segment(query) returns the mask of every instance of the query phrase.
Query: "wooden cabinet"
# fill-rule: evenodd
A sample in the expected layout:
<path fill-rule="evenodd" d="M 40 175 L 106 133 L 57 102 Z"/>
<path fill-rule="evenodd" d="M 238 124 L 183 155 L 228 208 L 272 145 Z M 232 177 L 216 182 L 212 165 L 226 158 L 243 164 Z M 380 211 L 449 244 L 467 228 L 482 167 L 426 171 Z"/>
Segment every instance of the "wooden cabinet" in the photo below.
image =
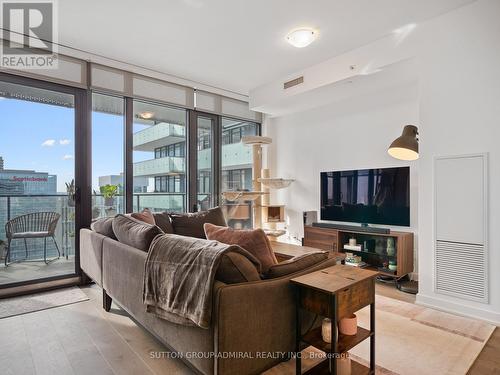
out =
<path fill-rule="evenodd" d="M 338 230 L 335 229 L 306 226 L 304 228 L 304 246 L 307 246 L 330 251 L 338 251 Z"/>
<path fill-rule="evenodd" d="M 413 272 L 413 261 L 414 235 L 410 232 L 402 232 L 392 231 L 386 234 L 371 232 L 328 228 L 308 226 L 304 226 L 304 246 L 342 253 L 351 252 L 362 257 L 365 262 L 369 264 L 371 268 L 379 271 L 384 261 L 392 261 L 396 263 L 397 270 L 390 272 L 381 272 L 382 274 L 399 278 Z M 351 250 L 344 250 L 344 245 L 348 243 L 350 238 L 356 238 L 358 244 L 371 243 L 373 247 L 369 249 L 365 248 L 361 251 Z M 394 254 L 388 254 L 385 250 L 389 238 L 394 244 Z"/>

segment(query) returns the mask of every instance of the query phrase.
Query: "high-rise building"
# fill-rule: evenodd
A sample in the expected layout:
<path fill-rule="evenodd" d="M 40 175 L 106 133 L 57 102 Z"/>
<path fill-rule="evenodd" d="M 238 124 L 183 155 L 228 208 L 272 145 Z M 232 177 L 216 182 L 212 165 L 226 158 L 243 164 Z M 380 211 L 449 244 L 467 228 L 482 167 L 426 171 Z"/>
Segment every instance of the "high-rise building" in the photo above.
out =
<path fill-rule="evenodd" d="M 4 161 L 2 157 L 0 155 L 0 170 L 3 170 L 4 168 Z"/>
<path fill-rule="evenodd" d="M 2 158 L 2 168 L 0 168 L 0 195 L 53 195 L 57 193 L 57 175 L 51 175 L 45 172 L 37 172 L 33 170 L 19 170 L 3 169 L 3 160 Z"/>

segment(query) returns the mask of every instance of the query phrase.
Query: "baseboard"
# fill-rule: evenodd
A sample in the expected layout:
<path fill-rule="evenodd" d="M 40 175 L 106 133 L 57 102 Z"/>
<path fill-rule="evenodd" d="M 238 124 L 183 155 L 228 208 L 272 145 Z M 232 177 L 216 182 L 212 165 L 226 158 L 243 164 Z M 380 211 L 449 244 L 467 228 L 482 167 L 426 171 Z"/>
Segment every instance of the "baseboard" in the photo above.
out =
<path fill-rule="evenodd" d="M 446 312 L 470 318 L 479 319 L 500 327 L 500 313 L 472 307 L 430 296 L 426 296 L 419 293 L 416 297 L 416 304 Z"/>

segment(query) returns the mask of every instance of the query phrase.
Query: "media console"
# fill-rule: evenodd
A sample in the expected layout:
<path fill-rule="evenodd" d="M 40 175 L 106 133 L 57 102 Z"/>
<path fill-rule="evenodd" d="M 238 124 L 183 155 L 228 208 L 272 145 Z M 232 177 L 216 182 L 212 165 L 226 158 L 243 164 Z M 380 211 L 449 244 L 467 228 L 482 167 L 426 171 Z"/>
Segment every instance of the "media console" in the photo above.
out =
<path fill-rule="evenodd" d="M 342 226 L 341 230 L 338 226 L 334 227 L 311 225 L 304 225 L 304 246 L 307 246 L 342 253 L 351 252 L 356 255 L 361 256 L 362 260 L 368 264 L 368 269 L 377 270 L 383 275 L 399 278 L 413 272 L 413 261 L 414 235 L 410 232 L 402 232 L 390 231 L 386 232 L 370 231 L 371 227 L 366 227 Z M 351 238 L 356 239 L 357 244 L 362 245 L 362 250 L 344 250 L 344 245 L 348 244 Z M 391 270 L 383 266 L 389 264 L 395 269 Z"/>

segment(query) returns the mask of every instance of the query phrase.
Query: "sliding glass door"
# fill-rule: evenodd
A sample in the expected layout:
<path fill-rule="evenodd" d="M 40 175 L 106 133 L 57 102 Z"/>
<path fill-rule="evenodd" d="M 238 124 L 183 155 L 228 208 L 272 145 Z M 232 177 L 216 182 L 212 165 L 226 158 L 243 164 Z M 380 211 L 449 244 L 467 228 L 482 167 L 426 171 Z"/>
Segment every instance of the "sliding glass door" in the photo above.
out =
<path fill-rule="evenodd" d="M 218 179 L 217 167 L 219 158 L 217 151 L 218 117 L 210 114 L 193 111 L 190 117 L 190 183 L 190 199 L 192 211 L 199 211 L 206 210 L 216 205 L 218 200 L 216 195 Z"/>
<path fill-rule="evenodd" d="M 75 172 L 78 156 L 75 150 L 77 140 L 75 136 L 78 116 L 78 91 L 53 85 L 2 75 L 0 79 L 0 254 L 0 288 L 39 282 L 75 275 L 78 258 L 77 232 L 80 224 L 80 182 Z"/>

